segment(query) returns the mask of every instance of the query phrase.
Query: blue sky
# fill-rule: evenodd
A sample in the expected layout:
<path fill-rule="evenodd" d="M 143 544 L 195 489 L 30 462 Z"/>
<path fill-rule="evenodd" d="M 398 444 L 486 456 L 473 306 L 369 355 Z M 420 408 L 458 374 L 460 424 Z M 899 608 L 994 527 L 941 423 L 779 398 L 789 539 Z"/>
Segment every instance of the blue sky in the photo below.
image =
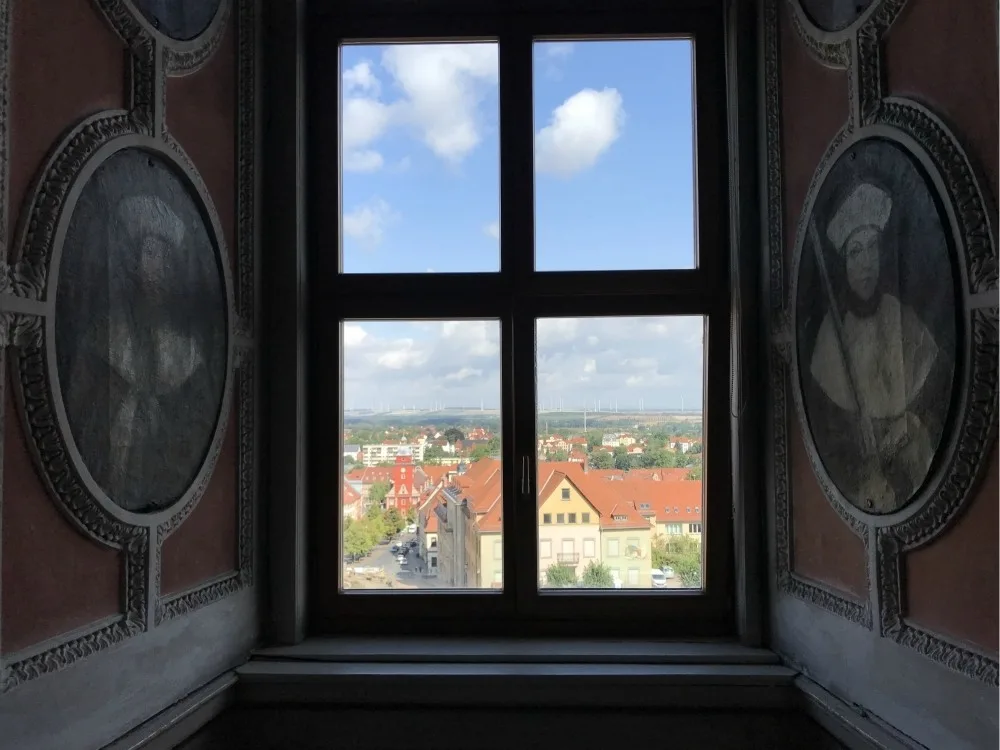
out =
<path fill-rule="evenodd" d="M 659 41 L 537 43 L 534 59 L 536 267 L 540 270 L 691 268 L 694 264 L 694 241 L 691 43 Z M 398 272 L 497 271 L 499 263 L 499 169 L 497 56 L 494 44 L 349 46 L 342 49 L 343 264 L 345 272 Z M 702 381 L 701 318 L 542 321 L 538 330 L 538 398 L 546 404 L 562 402 L 566 409 L 617 399 L 620 408 L 634 408 L 642 398 L 647 409 L 700 406 Z M 348 407 L 453 405 L 497 407 L 500 400 L 499 326 L 495 321 L 380 323 L 356 321 L 345 325 L 345 394 Z"/>
<path fill-rule="evenodd" d="M 553 42 L 535 44 L 534 130 L 536 134 L 536 262 L 539 270 L 686 268 L 694 266 L 694 242 L 691 44 L 684 40 L 663 41 Z M 496 271 L 499 265 L 499 187 L 498 76 L 495 44 L 346 46 L 342 49 L 344 270 L 349 272 Z"/>

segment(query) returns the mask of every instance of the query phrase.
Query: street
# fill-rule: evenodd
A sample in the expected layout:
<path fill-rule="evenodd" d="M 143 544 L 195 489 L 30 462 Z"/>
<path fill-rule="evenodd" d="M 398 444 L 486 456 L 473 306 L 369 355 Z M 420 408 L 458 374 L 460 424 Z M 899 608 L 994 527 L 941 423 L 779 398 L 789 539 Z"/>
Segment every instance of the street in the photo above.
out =
<path fill-rule="evenodd" d="M 404 533 L 388 543 L 378 546 L 367 556 L 354 563 L 349 567 L 381 567 L 385 572 L 388 578 L 393 581 L 394 587 L 427 589 L 444 588 L 437 577 L 427 577 L 423 575 L 426 561 L 418 557 L 419 547 L 412 547 L 406 559 L 406 563 L 402 566 L 396 562 L 396 555 L 390 551 L 393 544 L 409 546 L 411 542 L 417 538 L 416 534 Z"/>

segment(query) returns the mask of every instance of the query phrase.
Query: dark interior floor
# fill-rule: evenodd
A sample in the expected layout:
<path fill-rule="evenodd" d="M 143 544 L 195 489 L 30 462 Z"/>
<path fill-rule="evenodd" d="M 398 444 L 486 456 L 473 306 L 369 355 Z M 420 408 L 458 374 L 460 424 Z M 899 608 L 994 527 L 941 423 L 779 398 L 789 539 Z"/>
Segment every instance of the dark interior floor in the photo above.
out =
<path fill-rule="evenodd" d="M 183 750 L 272 750 L 364 749 L 369 750 L 505 750 L 512 748 L 545 748 L 549 750 L 615 750 L 622 748 L 661 748 L 703 750 L 843 750 L 844 746 L 804 715 L 794 712 L 641 712 L 615 711 L 430 709 L 398 708 L 385 710 L 347 709 L 234 708 L 225 713 L 179 747 Z"/>

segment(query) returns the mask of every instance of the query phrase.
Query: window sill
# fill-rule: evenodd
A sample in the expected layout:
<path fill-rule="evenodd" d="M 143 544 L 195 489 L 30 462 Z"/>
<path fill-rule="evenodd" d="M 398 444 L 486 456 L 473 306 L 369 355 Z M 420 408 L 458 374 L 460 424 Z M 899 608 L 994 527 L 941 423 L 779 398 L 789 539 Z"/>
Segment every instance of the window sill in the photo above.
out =
<path fill-rule="evenodd" d="M 260 649 L 238 672 L 237 697 L 242 704 L 323 704 L 333 706 L 437 705 L 453 707 L 577 707 L 643 709 L 790 708 L 796 705 L 795 671 L 780 664 L 774 653 L 729 643 L 703 642 L 670 643 L 642 641 L 509 641 L 482 639 L 344 639 L 314 639 L 295 646 Z"/>

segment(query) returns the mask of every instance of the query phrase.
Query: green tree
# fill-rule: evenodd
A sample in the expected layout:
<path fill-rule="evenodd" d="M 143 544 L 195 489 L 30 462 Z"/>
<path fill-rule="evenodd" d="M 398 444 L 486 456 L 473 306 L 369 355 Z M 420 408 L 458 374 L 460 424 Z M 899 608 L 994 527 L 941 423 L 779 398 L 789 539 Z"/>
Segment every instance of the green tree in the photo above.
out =
<path fill-rule="evenodd" d="M 395 507 L 391 507 L 385 511 L 384 518 L 384 522 L 386 530 L 390 536 L 398 534 L 405 527 L 405 522 L 403 517 L 399 510 Z"/>
<path fill-rule="evenodd" d="M 352 560 L 356 560 L 366 555 L 371 549 L 369 538 L 363 522 L 352 523 L 350 519 L 345 522 L 344 539 L 344 554 L 350 556 Z"/>
<path fill-rule="evenodd" d="M 489 450 L 491 455 L 499 454 L 501 451 L 501 439 L 499 435 L 494 435 L 490 437 L 487 443 L 487 447 Z"/>
<path fill-rule="evenodd" d="M 695 443 L 689 448 L 688 453 L 691 454 L 701 454 L 703 451 L 703 447 L 701 443 Z"/>
<path fill-rule="evenodd" d="M 576 586 L 577 580 L 574 568 L 566 565 L 553 564 L 546 569 L 546 582 L 549 587 L 560 587 L 562 588 Z"/>
<path fill-rule="evenodd" d="M 598 561 L 591 561 L 584 570 L 580 580 L 581 586 L 587 588 L 614 588 L 614 581 L 609 567 Z"/>
<path fill-rule="evenodd" d="M 701 480 L 703 477 L 702 465 L 697 465 L 699 466 L 692 467 L 687 474 L 686 479 L 691 480 Z"/>
<path fill-rule="evenodd" d="M 425 449 L 424 454 L 424 462 L 429 463 L 436 463 L 445 457 L 444 451 L 440 446 L 432 445 Z"/>
<path fill-rule="evenodd" d="M 491 453 L 489 449 L 486 445 L 477 445 L 472 451 L 470 455 L 470 460 L 474 462 L 486 458 L 490 457 Z"/>
<path fill-rule="evenodd" d="M 672 535 L 668 537 L 658 535 L 653 539 L 651 554 L 653 566 L 662 569 L 671 568 L 684 586 L 691 588 L 700 588 L 702 577 L 701 545 L 696 539 L 680 535 Z"/>
<path fill-rule="evenodd" d="M 548 454 L 547 460 L 552 461 L 568 461 L 569 457 L 566 451 L 559 450 L 555 450 Z"/>
<path fill-rule="evenodd" d="M 445 438 L 452 444 L 465 439 L 464 433 L 456 427 L 452 427 L 445 430 L 443 434 Z"/>
<path fill-rule="evenodd" d="M 384 481 L 377 481 L 370 487 L 368 495 L 369 502 L 381 509 L 385 501 L 387 495 L 391 488 L 390 482 Z"/>
<path fill-rule="evenodd" d="M 614 461 L 611 455 L 605 451 L 595 451 L 590 454 L 588 461 L 590 468 L 597 469 L 608 469 L 612 468 Z"/>
<path fill-rule="evenodd" d="M 598 448 L 602 445 L 603 437 L 603 432 L 599 430 L 590 430 L 586 432 L 588 451 L 592 451 L 596 448 Z"/>
<path fill-rule="evenodd" d="M 632 466 L 632 462 L 631 458 L 628 454 L 626 449 L 622 447 L 619 447 L 615 449 L 613 461 L 615 468 L 624 471 L 628 471 Z"/>
<path fill-rule="evenodd" d="M 406 521 L 408 525 L 417 523 L 417 510 L 415 506 L 412 506 L 408 508 L 406 515 Z"/>

